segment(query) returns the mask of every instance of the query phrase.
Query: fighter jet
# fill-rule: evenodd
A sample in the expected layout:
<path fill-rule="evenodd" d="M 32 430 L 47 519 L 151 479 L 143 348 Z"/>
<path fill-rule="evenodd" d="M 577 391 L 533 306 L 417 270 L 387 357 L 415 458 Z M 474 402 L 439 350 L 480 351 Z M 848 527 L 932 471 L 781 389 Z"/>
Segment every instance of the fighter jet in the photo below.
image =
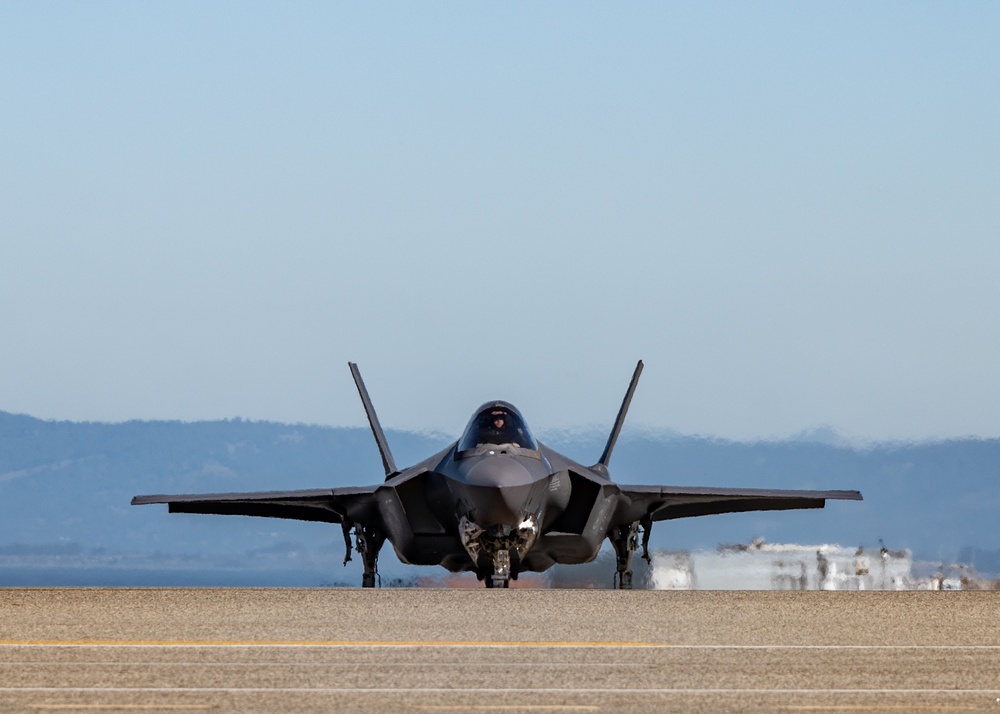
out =
<path fill-rule="evenodd" d="M 595 560 L 605 538 L 611 542 L 616 555 L 616 587 L 632 588 L 632 557 L 642 543 L 643 558 L 650 562 L 648 546 L 652 525 L 656 521 L 733 512 L 822 508 L 829 499 L 862 500 L 860 492 L 724 488 L 685 486 L 622 485 L 609 479 L 609 462 L 644 365 L 639 360 L 601 457 L 593 466 L 585 466 L 535 440 L 519 410 L 505 401 L 489 401 L 476 410 L 461 437 L 442 451 L 408 468 L 398 469 L 356 364 L 348 363 L 384 464 L 385 481 L 377 485 L 327 489 L 190 495 L 143 495 L 132 498 L 132 505 L 168 503 L 169 512 L 274 517 L 341 524 L 346 551 L 345 564 L 351 559 L 352 541 L 364 564 L 362 587 L 377 585 L 379 552 L 388 539 L 402 563 L 441 566 L 453 572 L 473 571 L 486 587 L 505 588 L 524 571 L 542 572 L 558 564 L 579 564 Z"/>

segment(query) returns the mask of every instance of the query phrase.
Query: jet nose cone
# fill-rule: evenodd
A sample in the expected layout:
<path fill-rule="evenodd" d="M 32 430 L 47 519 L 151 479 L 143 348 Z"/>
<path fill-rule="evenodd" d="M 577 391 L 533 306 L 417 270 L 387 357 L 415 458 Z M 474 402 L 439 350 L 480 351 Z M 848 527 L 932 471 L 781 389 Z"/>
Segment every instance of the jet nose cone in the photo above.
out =
<path fill-rule="evenodd" d="M 497 487 L 479 490 L 475 498 L 476 523 L 485 527 L 497 525 L 516 527 L 524 520 L 531 498 L 531 486 L 511 486 L 504 488 Z"/>
<path fill-rule="evenodd" d="M 462 491 L 470 509 L 476 515 L 472 519 L 480 526 L 504 525 L 514 527 L 525 517 L 525 512 L 537 512 L 539 496 L 545 489 L 545 479 L 548 475 L 548 463 L 540 459 L 516 454 L 504 453 L 502 445 L 499 449 L 486 449 L 481 453 L 457 460 L 456 486 Z"/>

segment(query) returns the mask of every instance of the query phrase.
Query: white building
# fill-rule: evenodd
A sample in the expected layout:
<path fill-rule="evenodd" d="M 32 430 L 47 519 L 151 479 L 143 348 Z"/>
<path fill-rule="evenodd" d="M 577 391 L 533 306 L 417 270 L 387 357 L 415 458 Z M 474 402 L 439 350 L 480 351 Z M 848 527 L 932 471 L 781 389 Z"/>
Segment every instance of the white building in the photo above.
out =
<path fill-rule="evenodd" d="M 713 551 L 672 552 L 668 551 L 654 552 L 650 583 L 654 589 L 749 590 L 901 590 L 917 587 L 912 572 L 912 557 L 909 551 L 891 551 L 883 547 L 879 549 L 847 548 L 837 545 L 769 544 L 760 539 L 748 545 L 723 546 Z"/>

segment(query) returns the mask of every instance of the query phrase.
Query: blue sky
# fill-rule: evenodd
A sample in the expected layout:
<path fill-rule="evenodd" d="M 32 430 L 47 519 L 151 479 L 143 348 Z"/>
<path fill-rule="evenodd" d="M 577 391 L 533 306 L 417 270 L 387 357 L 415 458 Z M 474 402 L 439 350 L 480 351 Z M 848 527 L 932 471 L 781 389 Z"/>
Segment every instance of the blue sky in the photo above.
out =
<path fill-rule="evenodd" d="M 538 3 L 32 3 L 0 4 L 0 409 L 48 418 L 83 420 L 251 418 L 342 425 L 365 423 L 345 362 L 358 361 L 385 426 L 459 431 L 477 404 L 496 397 L 517 403 L 537 432 L 566 427 L 609 427 L 637 358 L 647 364 L 628 425 L 742 439 L 784 436 L 822 425 L 862 440 L 1000 435 L 1000 42 L 1000 5 L 993 3 Z"/>

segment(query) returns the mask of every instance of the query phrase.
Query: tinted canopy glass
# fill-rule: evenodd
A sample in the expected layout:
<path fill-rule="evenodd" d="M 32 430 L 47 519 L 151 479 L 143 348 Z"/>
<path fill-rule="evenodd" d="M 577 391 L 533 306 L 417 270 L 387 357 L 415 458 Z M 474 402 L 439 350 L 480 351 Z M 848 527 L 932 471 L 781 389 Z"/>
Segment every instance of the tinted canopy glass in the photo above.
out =
<path fill-rule="evenodd" d="M 484 444 L 512 444 L 524 449 L 537 450 L 537 445 L 519 412 L 510 404 L 503 402 L 492 402 L 480 408 L 469 423 L 458 446 L 459 451 L 470 450 Z"/>

